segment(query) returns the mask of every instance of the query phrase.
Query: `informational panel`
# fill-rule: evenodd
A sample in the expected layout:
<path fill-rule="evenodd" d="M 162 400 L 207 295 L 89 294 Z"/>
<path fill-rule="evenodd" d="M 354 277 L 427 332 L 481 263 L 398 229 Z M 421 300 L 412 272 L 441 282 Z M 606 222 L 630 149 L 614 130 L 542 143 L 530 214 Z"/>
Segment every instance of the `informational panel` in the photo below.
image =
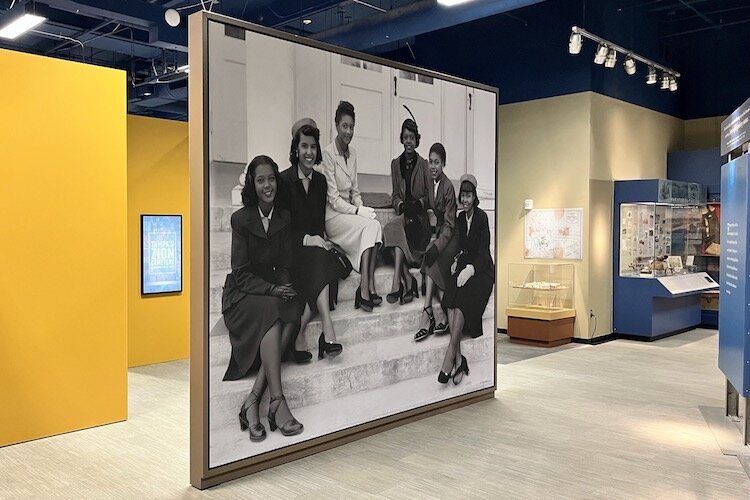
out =
<path fill-rule="evenodd" d="M 720 151 L 722 156 L 726 155 L 746 142 L 750 141 L 750 98 L 736 110 L 727 118 L 721 123 L 721 140 Z"/>
<path fill-rule="evenodd" d="M 552 259 L 581 260 L 583 255 L 583 208 L 567 208 L 565 209 L 535 209 L 528 212 L 525 217 L 524 257 L 531 259 Z"/>
<path fill-rule="evenodd" d="M 670 293 L 674 295 L 718 288 L 719 284 L 714 281 L 708 274 L 704 272 L 696 273 L 659 277 L 657 279 Z"/>
<path fill-rule="evenodd" d="M 201 488 L 358 438 L 364 432 L 383 429 L 413 420 L 420 415 L 493 397 L 496 384 L 493 241 L 495 201 L 484 194 L 495 192 L 498 89 L 327 45 L 209 13 L 191 17 L 191 34 L 198 26 L 201 39 L 191 38 L 191 186 L 192 192 L 191 233 L 191 367 L 191 482 Z M 479 233 L 474 275 L 461 288 L 455 286 L 460 269 L 451 276 L 450 263 L 459 253 L 457 248 L 438 272 L 447 296 L 469 294 L 472 311 L 455 301 L 446 307 L 464 309 L 465 322 L 450 327 L 451 333 L 414 336 L 428 324 L 423 297 L 400 301 L 392 287 L 393 265 L 385 265 L 398 243 L 400 217 L 391 207 L 370 212 L 359 197 L 363 174 L 382 176 L 380 196 L 391 198 L 391 162 L 414 164 L 412 178 L 432 187 L 434 178 L 442 179 L 443 197 L 453 203 L 456 195 L 448 190 L 464 171 L 467 137 L 466 127 L 444 130 L 446 119 L 441 90 L 444 83 L 454 85 L 457 95 L 482 94 L 483 98 L 462 101 L 468 112 L 491 118 L 480 135 L 472 136 L 472 156 L 483 160 L 473 167 L 480 206 L 473 208 L 471 233 Z M 204 196 L 238 177 L 211 160 L 214 148 L 226 145 L 210 132 L 219 130 L 228 99 L 247 99 L 247 166 L 234 195 Z M 425 167 L 399 139 L 403 120 L 408 114 L 403 103 L 412 110 L 422 139 L 414 152 L 438 167 Z M 243 79 L 231 72 L 211 71 L 213 61 L 244 61 L 248 72 Z M 355 271 L 340 279 L 340 261 L 334 258 L 334 273 L 327 249 L 335 244 Z M 440 154 L 429 150 L 444 134 L 456 135 L 445 141 L 446 177 L 439 177 Z M 432 300 L 437 323 L 448 321 L 436 292 Z M 222 95 L 223 89 L 235 88 L 235 78 L 248 88 L 235 96 Z M 221 42 L 228 34 L 245 42 L 241 47 Z M 418 290 L 426 275 L 411 269 Z M 382 299 L 369 305 L 366 290 Z M 303 118 L 309 123 L 300 129 L 292 126 Z"/>
<path fill-rule="evenodd" d="M 747 277 L 748 267 L 747 263 L 748 205 L 750 186 L 748 182 L 748 155 L 744 155 L 729 163 L 722 166 L 721 179 L 722 207 L 722 239 L 720 260 L 721 264 L 719 328 L 719 367 L 734 387 L 746 398 L 750 394 L 750 340 L 748 316 L 750 300 Z"/>
<path fill-rule="evenodd" d="M 182 291 L 182 217 L 178 215 L 141 215 L 141 291 L 143 295 L 178 292 Z"/>

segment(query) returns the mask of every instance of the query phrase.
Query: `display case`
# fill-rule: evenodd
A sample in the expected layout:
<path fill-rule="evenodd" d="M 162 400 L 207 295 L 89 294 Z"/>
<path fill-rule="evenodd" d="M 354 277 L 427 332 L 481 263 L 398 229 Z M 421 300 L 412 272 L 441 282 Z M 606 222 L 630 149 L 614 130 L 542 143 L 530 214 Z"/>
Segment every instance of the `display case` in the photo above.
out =
<path fill-rule="evenodd" d="M 506 311 L 508 318 L 508 336 L 512 342 L 549 347 L 570 342 L 574 334 L 575 311 L 574 306 L 574 265 L 570 263 L 519 263 L 509 265 L 508 304 Z"/>
<path fill-rule="evenodd" d="M 695 260 L 696 256 L 701 254 L 703 242 L 703 227 L 702 210 L 699 206 L 669 204 L 649 202 L 623 203 L 620 206 L 619 276 L 626 277 L 652 278 L 680 274 L 692 273 L 698 271 Z"/>
<path fill-rule="evenodd" d="M 518 263 L 509 265 L 508 307 L 516 307 L 549 310 L 574 309 L 574 266 L 570 263 L 561 264 L 547 263 Z"/>

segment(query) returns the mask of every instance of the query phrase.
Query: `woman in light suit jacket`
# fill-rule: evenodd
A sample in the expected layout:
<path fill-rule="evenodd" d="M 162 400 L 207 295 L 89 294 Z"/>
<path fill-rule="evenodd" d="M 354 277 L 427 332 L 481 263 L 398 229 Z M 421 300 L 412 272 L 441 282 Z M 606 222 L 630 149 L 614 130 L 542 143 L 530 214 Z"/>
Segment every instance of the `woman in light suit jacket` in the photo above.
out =
<path fill-rule="evenodd" d="M 328 203 L 325 219 L 325 231 L 329 240 L 341 248 L 351 263 L 354 270 L 361 274 L 361 283 L 357 290 L 355 298 L 355 308 L 361 308 L 368 312 L 382 303 L 382 298 L 376 294 L 374 277 L 377 247 L 382 243 L 382 230 L 380 224 L 375 218 L 375 213 L 373 209 L 364 205 L 358 188 L 356 151 L 350 145 L 354 133 L 355 115 L 353 105 L 345 101 L 340 101 L 335 114 L 335 124 L 338 137 L 323 150 L 322 170 L 327 180 L 327 195 Z"/>
<path fill-rule="evenodd" d="M 431 181 L 428 187 L 428 208 L 432 210 L 436 219 L 435 230 L 436 237 L 430 242 L 425 253 L 422 268 L 425 285 L 424 307 L 420 330 L 415 334 L 415 341 L 421 341 L 433 333 L 441 334 L 446 332 L 448 328 L 446 322 L 436 323 L 432 307 L 433 296 L 437 295 L 436 286 L 440 291 L 445 291 L 447 281 L 451 274 L 450 269 L 458 249 L 458 240 L 455 236 L 457 200 L 453 185 L 443 171 L 446 159 L 446 152 L 444 146 L 439 143 L 434 143 L 430 149 L 428 159 Z"/>

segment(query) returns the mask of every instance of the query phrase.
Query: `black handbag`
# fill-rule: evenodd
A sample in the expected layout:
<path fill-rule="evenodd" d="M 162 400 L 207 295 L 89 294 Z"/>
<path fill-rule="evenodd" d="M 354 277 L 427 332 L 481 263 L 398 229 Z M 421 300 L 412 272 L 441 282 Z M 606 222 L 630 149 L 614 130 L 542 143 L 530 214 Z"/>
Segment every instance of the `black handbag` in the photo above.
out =
<path fill-rule="evenodd" d="M 335 247 L 328 250 L 336 259 L 339 265 L 339 279 L 343 280 L 347 278 L 351 272 L 352 272 L 353 268 L 347 256 L 342 251 Z"/>

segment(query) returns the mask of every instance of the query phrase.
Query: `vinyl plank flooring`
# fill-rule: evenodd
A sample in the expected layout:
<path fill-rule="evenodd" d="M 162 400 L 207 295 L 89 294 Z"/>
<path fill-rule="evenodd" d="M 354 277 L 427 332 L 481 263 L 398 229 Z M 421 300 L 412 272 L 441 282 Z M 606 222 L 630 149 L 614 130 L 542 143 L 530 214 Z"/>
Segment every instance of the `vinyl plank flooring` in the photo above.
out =
<path fill-rule="evenodd" d="M 0 498 L 203 499 L 244 498 L 349 499 L 353 498 L 426 499 L 482 498 L 701 499 L 750 498 L 750 481 L 737 457 L 723 455 L 699 407 L 722 407 L 724 379 L 717 367 L 717 335 L 714 331 L 698 330 L 653 343 L 616 341 L 596 346 L 577 345 L 540 351 L 533 347 L 499 345 L 499 389 L 496 399 L 445 413 L 201 492 L 188 486 L 188 364 L 186 360 L 130 370 L 130 412 L 128 421 L 0 449 Z M 502 350 L 507 348 L 515 351 L 503 359 Z"/>

